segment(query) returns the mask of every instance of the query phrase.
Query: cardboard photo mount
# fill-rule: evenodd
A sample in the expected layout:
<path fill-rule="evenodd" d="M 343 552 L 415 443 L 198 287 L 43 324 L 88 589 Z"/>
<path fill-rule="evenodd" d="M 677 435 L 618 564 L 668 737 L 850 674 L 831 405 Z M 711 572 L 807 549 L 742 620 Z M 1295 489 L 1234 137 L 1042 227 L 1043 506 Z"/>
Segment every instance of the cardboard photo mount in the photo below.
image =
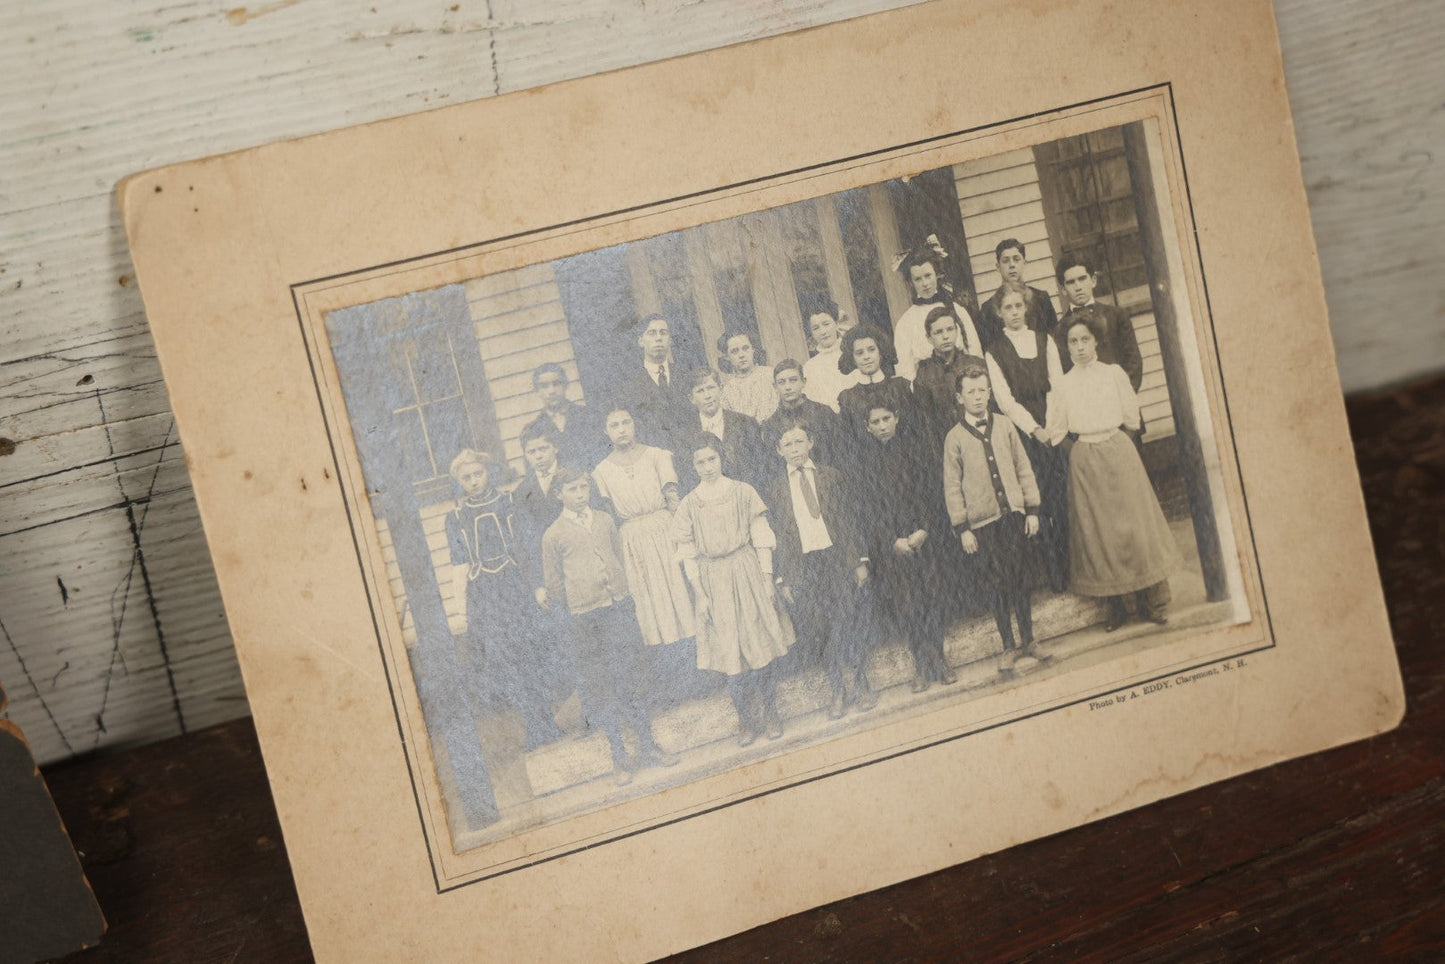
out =
<path fill-rule="evenodd" d="M 476 959 L 642 959 L 707 942 L 792 912 L 889 884 L 1277 761 L 1378 733 L 1398 723 L 1404 703 L 1347 433 L 1269 3 L 1243 0 L 1197 9 L 1132 0 L 1066 6 L 939 2 L 672 61 L 137 174 L 120 187 L 126 229 L 217 571 L 317 958 Z M 681 786 L 585 818 L 596 840 L 538 855 L 525 835 L 470 849 L 453 846 L 407 661 L 390 647 L 368 510 L 318 323 L 328 310 L 450 283 L 1138 119 L 1150 125 L 1160 215 L 1179 245 L 1175 293 L 1199 348 L 1198 395 L 1206 401 L 1226 488 L 1220 527 L 1231 532 L 1247 621 L 1171 645 L 982 702 L 850 734 L 809 752 L 809 778 L 786 754 L 714 777 L 705 793 Z M 1015 62 L 1017 49 L 1051 51 L 1051 62 Z"/>

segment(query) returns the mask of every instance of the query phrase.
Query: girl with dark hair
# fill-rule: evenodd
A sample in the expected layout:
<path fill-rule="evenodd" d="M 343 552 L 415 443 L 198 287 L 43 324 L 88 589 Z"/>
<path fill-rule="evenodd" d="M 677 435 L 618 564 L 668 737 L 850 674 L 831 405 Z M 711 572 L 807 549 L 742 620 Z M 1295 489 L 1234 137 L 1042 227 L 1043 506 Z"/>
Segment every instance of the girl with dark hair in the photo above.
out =
<path fill-rule="evenodd" d="M 1068 484 L 1070 589 L 1079 594 L 1106 598 L 1110 606 L 1105 629 L 1113 631 L 1127 620 L 1126 596 L 1136 596 L 1138 616 L 1155 624 L 1166 624 L 1169 595 L 1168 575 L 1182 560 L 1137 449 L 1126 432 L 1137 432 L 1142 424 L 1138 402 L 1124 368 L 1098 360 L 1099 331 L 1092 318 L 1067 319 L 1063 333 L 1074 366 L 1057 383 L 1049 403 L 1048 434 L 1056 444 L 1071 434 L 1078 437 L 1069 454 Z"/>
<path fill-rule="evenodd" d="M 777 396 L 773 386 L 771 369 L 766 366 L 766 354 L 757 346 L 755 336 L 746 332 L 724 332 L 718 339 L 719 368 L 729 376 L 722 389 L 724 407 L 748 416 L 758 422 L 765 420 L 777 408 Z"/>
<path fill-rule="evenodd" d="M 693 590 L 697 630 L 697 668 L 726 674 L 739 719 L 739 745 L 748 746 L 764 731 L 770 740 L 782 737 L 782 722 L 775 699 L 775 665 L 794 642 L 793 628 L 776 604 L 772 555 L 777 542 L 766 516 L 767 508 L 752 486 L 728 477 L 721 457 L 722 443 L 704 432 L 681 453 L 690 460 L 701 482 L 682 501 L 671 523 L 677 557 Z"/>
<path fill-rule="evenodd" d="M 605 429 L 614 451 L 594 469 L 593 480 L 600 495 L 609 501 L 618 520 L 626 577 L 636 604 L 637 616 L 644 643 L 651 646 L 673 643 L 693 635 L 693 617 L 686 584 L 673 558 L 670 530 L 672 514 L 678 503 L 678 483 L 670 451 L 636 442 L 634 421 L 629 409 L 614 406 L 605 417 Z"/>
<path fill-rule="evenodd" d="M 840 368 L 841 341 L 847 330 L 842 324 L 840 311 L 832 299 L 820 299 L 808 308 L 806 318 L 808 332 L 815 354 L 803 363 L 802 370 L 806 383 L 805 393 L 811 400 L 829 406 L 836 414 L 839 410 L 838 399 L 840 392 L 862 380 L 856 370 L 845 375 Z"/>
<path fill-rule="evenodd" d="M 866 439 L 868 415 L 873 405 L 881 403 L 897 414 L 906 435 L 926 435 L 925 419 L 912 393 L 908 380 L 892 374 L 897 360 L 891 338 L 881 330 L 861 325 L 852 329 L 844 336 L 839 363 L 840 370 L 844 375 L 856 371 L 862 382 L 841 392 L 839 398 L 840 412 L 855 443 L 860 445 Z"/>

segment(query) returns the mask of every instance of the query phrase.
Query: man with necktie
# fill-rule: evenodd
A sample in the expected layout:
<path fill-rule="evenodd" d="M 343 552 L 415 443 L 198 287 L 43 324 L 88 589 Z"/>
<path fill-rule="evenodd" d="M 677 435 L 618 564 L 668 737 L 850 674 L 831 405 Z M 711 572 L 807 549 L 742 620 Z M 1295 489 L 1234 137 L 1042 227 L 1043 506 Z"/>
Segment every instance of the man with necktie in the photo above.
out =
<path fill-rule="evenodd" d="M 620 392 L 623 404 L 633 416 L 636 425 L 638 441 L 673 451 L 696 417 L 672 355 L 670 323 L 661 314 L 652 314 L 640 320 L 637 326 L 637 343 L 642 352 L 642 364 L 625 381 Z"/>
<path fill-rule="evenodd" d="M 816 464 L 811 458 L 812 442 L 807 425 L 798 422 L 783 432 L 776 446 L 786 468 L 772 479 L 767 500 L 778 543 L 774 558 L 776 583 L 786 603 L 791 606 L 799 642 L 795 650 L 808 665 L 822 665 L 831 690 L 828 718 L 841 719 L 850 704 L 865 713 L 878 702 L 864 671 L 871 641 L 872 619 L 867 619 L 860 592 L 869 575 L 868 559 L 851 518 L 853 507 L 839 472 L 830 466 Z"/>

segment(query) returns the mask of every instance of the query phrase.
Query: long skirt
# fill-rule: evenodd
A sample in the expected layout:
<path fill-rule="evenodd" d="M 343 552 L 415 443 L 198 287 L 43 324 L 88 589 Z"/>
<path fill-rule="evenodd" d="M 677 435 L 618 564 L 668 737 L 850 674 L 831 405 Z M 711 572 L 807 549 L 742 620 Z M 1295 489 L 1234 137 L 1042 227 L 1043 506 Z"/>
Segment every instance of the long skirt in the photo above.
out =
<path fill-rule="evenodd" d="M 747 669 L 761 669 L 785 654 L 795 640 L 790 620 L 780 610 L 775 596 L 770 596 L 756 553 L 750 545 L 724 556 L 698 558 L 699 580 L 711 607 L 708 616 L 697 628 L 697 668 L 735 675 Z"/>
<path fill-rule="evenodd" d="M 557 650 L 560 640 L 553 634 L 539 632 L 539 610 L 518 566 L 510 565 L 496 573 L 483 573 L 467 584 L 468 655 L 479 695 L 490 704 L 520 708 L 527 717 L 529 729 L 535 721 L 550 720 L 549 701 L 564 695 L 562 663 Z"/>
<path fill-rule="evenodd" d="M 629 589 L 634 600 L 642 639 L 649 646 L 670 643 L 694 635 L 694 621 L 690 595 L 681 567 L 674 559 L 675 549 L 671 534 L 672 515 L 664 509 L 625 520 L 618 529 L 623 551 L 623 561 Z"/>
<path fill-rule="evenodd" d="M 1101 442 L 1076 442 L 1069 457 L 1069 539 L 1070 587 L 1076 593 L 1092 596 L 1112 596 L 1138 591 L 1162 582 L 1182 561 L 1144 466 L 1132 441 L 1122 432 L 1117 432 Z"/>

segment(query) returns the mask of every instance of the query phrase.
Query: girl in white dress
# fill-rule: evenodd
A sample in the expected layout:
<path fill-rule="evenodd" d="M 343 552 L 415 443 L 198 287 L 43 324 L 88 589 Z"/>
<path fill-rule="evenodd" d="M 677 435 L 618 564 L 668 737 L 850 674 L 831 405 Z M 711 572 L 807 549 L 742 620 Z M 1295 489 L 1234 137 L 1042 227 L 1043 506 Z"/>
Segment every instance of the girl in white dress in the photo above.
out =
<path fill-rule="evenodd" d="M 635 605 L 644 643 L 652 647 L 694 636 L 693 613 L 686 582 L 676 560 L 671 535 L 672 514 L 679 503 L 678 488 L 671 452 L 636 442 L 633 417 L 626 408 L 615 408 L 606 415 L 605 429 L 614 450 L 592 473 L 600 495 L 609 501 L 618 520 L 625 572 Z"/>
<path fill-rule="evenodd" d="M 776 605 L 771 557 L 777 541 L 766 517 L 767 508 L 753 487 L 723 475 L 720 441 L 706 433 L 687 448 L 700 482 L 682 501 L 672 526 L 678 557 L 695 593 L 698 668 L 726 673 L 739 718 L 739 745 L 750 745 L 762 731 L 772 740 L 782 736 L 782 722 L 776 705 L 774 667 L 795 639 L 791 626 Z"/>

